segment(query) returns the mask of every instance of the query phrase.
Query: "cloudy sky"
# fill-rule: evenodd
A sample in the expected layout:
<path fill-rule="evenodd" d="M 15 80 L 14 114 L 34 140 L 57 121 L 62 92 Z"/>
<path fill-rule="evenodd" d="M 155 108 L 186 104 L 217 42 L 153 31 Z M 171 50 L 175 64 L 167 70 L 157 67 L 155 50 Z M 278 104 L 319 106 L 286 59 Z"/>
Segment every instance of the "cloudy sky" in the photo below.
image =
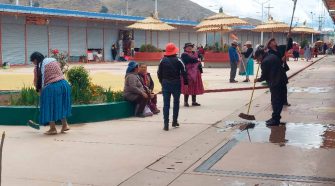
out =
<path fill-rule="evenodd" d="M 218 12 L 219 7 L 222 6 L 225 13 L 242 17 L 249 17 L 259 19 L 261 19 L 261 11 L 262 9 L 259 3 L 263 2 L 267 2 L 269 0 L 190 0 L 196 3 L 213 11 Z M 334 29 L 334 25 L 328 13 L 325 9 L 322 0 L 297 0 L 297 8 L 295 14 L 294 20 L 294 24 L 299 22 L 300 24 L 306 20 L 309 26 L 313 25 L 313 27 L 318 28 L 318 18 L 320 15 L 325 17 L 323 27 L 327 29 Z M 293 8 L 293 0 L 270 0 L 269 3 L 264 4 L 264 7 L 268 7 L 270 3 L 271 10 L 270 8 L 270 13 L 274 18 L 276 20 L 283 21 L 289 23 Z M 264 20 L 267 17 L 268 9 L 264 8 Z M 311 12 L 313 12 L 313 21 L 312 16 Z"/>

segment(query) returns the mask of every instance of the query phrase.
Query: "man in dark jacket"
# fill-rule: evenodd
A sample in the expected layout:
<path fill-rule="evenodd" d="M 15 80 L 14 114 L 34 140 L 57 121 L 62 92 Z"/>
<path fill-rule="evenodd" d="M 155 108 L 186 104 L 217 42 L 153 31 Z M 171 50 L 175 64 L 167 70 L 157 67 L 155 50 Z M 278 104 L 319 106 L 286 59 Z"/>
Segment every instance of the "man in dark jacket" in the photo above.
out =
<path fill-rule="evenodd" d="M 178 118 L 179 113 L 179 109 L 181 90 L 181 80 L 180 76 L 182 75 L 184 80 L 184 85 L 188 85 L 187 75 L 185 67 L 183 63 L 177 56 L 179 49 L 172 43 L 166 44 L 166 50 L 164 58 L 160 62 L 158 70 L 158 78 L 162 86 L 163 99 L 164 105 L 163 111 L 164 119 L 164 130 L 167 131 L 169 130 L 169 115 L 170 105 L 171 93 L 174 99 L 173 115 L 173 119 L 172 126 L 175 127 L 179 127 Z"/>
<path fill-rule="evenodd" d="M 256 79 L 255 78 L 255 82 L 259 82 L 266 81 L 270 89 L 271 95 L 271 102 L 273 111 L 271 119 L 266 122 L 266 126 L 279 126 L 281 117 L 280 115 L 284 104 L 285 98 L 285 91 L 288 80 L 286 73 L 282 65 L 282 61 L 275 55 L 270 53 L 266 53 L 263 48 L 259 48 L 255 54 L 255 59 L 261 63 L 262 74 L 260 78 Z"/>
<path fill-rule="evenodd" d="M 282 60 L 282 65 L 284 69 L 286 72 L 290 70 L 290 69 L 287 63 L 286 56 L 286 51 L 288 51 L 293 48 L 293 39 L 289 37 L 287 40 L 287 46 L 285 45 L 280 45 L 278 46 L 275 39 L 274 38 L 270 39 L 267 46 L 268 50 L 268 52 L 275 55 L 280 59 Z M 286 93 L 285 91 L 286 97 L 285 95 L 284 105 L 287 106 L 292 106 L 288 103 L 287 96 L 287 86 L 286 89 Z"/>

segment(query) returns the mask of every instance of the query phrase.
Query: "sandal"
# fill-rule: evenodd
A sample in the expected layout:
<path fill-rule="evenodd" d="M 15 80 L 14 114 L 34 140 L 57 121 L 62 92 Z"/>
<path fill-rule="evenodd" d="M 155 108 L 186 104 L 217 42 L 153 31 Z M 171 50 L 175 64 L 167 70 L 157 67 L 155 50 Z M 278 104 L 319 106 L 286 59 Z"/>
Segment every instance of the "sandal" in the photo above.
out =
<path fill-rule="evenodd" d="M 56 135 L 57 134 L 57 130 L 49 130 L 44 133 L 46 135 Z"/>
<path fill-rule="evenodd" d="M 64 128 L 62 128 L 61 131 L 61 133 L 63 133 L 70 130 L 70 128 L 68 127 Z"/>

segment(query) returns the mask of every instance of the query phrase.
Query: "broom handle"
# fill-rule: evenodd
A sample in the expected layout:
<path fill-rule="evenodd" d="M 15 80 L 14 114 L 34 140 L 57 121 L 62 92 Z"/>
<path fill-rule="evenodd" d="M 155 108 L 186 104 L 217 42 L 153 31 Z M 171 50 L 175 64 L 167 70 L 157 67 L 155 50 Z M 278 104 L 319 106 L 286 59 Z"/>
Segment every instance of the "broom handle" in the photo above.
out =
<path fill-rule="evenodd" d="M 3 146 L 5 137 L 5 133 L 4 131 L 1 138 L 0 149 L 0 186 L 1 186 L 1 182 L 2 172 L 2 154 Z"/>
<path fill-rule="evenodd" d="M 247 114 L 249 115 L 250 110 L 252 101 L 254 94 L 256 84 L 255 80 L 254 83 L 253 88 L 249 103 Z M 260 67 L 260 63 L 257 68 L 256 76 L 256 80 L 258 77 Z"/>

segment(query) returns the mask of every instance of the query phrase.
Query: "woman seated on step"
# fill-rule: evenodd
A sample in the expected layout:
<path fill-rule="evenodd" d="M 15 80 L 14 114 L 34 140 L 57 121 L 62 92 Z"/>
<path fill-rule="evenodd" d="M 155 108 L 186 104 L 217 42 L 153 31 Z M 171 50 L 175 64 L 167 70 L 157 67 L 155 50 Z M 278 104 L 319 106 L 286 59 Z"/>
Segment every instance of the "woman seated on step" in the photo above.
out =
<path fill-rule="evenodd" d="M 144 88 L 150 93 L 150 99 L 148 105 L 148 106 L 153 114 L 157 114 L 161 111 L 157 108 L 157 94 L 154 93 L 154 82 L 150 74 L 147 70 L 147 65 L 144 63 L 140 63 L 139 66 L 139 75 L 143 84 Z"/>
<path fill-rule="evenodd" d="M 150 94 L 146 91 L 142 83 L 138 73 L 139 69 L 139 67 L 137 63 L 132 61 L 128 65 L 125 78 L 124 90 L 123 95 L 125 99 L 126 100 L 136 104 L 135 115 L 135 116 L 140 117 L 144 117 L 146 116 L 144 112 L 145 108 L 146 107 L 148 103 L 150 98 Z"/>

